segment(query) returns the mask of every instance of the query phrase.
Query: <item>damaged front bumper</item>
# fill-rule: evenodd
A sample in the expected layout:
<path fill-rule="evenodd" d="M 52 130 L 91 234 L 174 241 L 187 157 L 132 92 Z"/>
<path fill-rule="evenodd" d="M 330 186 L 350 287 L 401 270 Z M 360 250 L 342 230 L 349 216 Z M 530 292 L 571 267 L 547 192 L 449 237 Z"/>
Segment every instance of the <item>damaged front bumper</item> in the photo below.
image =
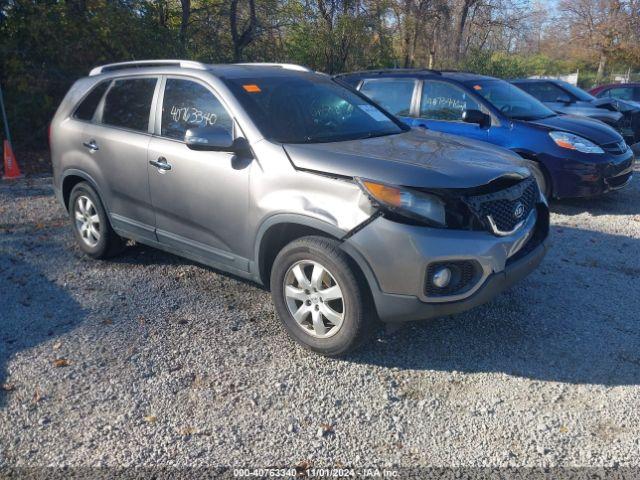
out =
<path fill-rule="evenodd" d="M 509 236 L 497 236 L 485 231 L 470 231 L 439 229 L 393 222 L 383 217 L 377 218 L 364 228 L 351 236 L 342 244 L 342 248 L 357 261 L 368 281 L 379 318 L 386 322 L 405 321 L 429 319 L 463 312 L 486 302 L 530 273 L 540 263 L 548 248 L 549 214 L 546 204 L 538 203 L 521 229 Z M 452 265 L 462 272 L 459 290 L 444 290 L 441 295 L 435 294 L 429 283 L 433 265 Z"/>

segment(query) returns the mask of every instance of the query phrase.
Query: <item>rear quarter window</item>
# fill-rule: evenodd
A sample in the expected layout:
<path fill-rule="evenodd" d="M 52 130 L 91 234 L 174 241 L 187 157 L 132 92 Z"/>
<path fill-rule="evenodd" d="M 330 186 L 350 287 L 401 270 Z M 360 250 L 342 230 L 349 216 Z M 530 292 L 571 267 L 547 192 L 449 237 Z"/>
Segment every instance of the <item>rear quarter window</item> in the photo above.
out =
<path fill-rule="evenodd" d="M 104 104 L 102 118 L 102 124 L 144 132 L 148 132 L 151 105 L 157 80 L 156 78 L 137 78 L 135 79 L 129 79 L 115 80 L 107 93 Z"/>
<path fill-rule="evenodd" d="M 91 121 L 94 117 L 95 112 L 109 84 L 109 81 L 103 81 L 94 87 L 90 92 L 80 103 L 77 107 L 74 113 L 74 118 L 85 121 Z"/>

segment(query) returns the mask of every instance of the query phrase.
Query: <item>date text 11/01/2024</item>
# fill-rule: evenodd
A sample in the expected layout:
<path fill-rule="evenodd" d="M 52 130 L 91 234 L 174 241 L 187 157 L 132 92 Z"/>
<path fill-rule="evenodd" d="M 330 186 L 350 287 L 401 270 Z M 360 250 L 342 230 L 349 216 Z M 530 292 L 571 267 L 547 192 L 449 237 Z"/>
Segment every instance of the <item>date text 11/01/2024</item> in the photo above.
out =
<path fill-rule="evenodd" d="M 292 477 L 296 478 L 302 475 L 308 478 L 399 478 L 399 472 L 393 469 L 367 468 L 318 468 L 310 467 L 308 468 L 300 467 L 294 468 L 258 468 L 254 469 L 244 468 L 233 470 L 233 476 L 240 478 L 244 477 L 251 478 L 274 478 L 281 477 L 288 478 Z"/>

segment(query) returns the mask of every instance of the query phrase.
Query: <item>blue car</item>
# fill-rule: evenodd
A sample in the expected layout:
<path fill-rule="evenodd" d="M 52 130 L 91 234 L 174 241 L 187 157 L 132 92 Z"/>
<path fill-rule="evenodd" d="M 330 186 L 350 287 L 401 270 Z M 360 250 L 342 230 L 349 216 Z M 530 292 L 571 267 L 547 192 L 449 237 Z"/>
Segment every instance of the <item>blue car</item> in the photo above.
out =
<path fill-rule="evenodd" d="M 617 131 L 597 120 L 581 117 L 557 114 L 529 94 L 503 80 L 477 74 L 447 71 L 394 69 L 390 70 L 367 71 L 338 75 L 336 79 L 355 88 L 413 127 L 421 127 L 489 142 L 517 153 L 526 160 L 547 198 L 562 198 L 595 196 L 626 186 L 631 181 L 634 154 Z"/>

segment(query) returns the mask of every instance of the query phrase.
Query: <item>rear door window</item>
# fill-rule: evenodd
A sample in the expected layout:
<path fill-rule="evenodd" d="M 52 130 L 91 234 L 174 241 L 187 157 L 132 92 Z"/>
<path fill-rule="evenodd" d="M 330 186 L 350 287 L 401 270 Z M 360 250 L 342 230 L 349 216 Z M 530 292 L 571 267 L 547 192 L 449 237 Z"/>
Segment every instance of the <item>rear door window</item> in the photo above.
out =
<path fill-rule="evenodd" d="M 421 99 L 420 113 L 420 117 L 425 119 L 451 121 L 462 121 L 462 113 L 466 110 L 482 110 L 479 104 L 466 92 L 457 86 L 443 82 L 426 80 L 428 81 L 424 81 Z"/>
<path fill-rule="evenodd" d="M 202 85 L 193 81 L 182 79 L 168 78 L 166 82 L 162 109 L 161 132 L 162 136 L 179 140 L 183 140 L 187 129 L 197 127 L 218 126 L 223 128 L 231 133 L 233 128 L 232 119 L 220 101 L 216 98 L 212 92 Z"/>
<path fill-rule="evenodd" d="M 73 116 L 79 120 L 90 121 L 93 119 L 96 109 L 109 85 L 109 81 L 103 81 L 93 88 L 89 94 L 84 99 L 77 108 Z"/>
<path fill-rule="evenodd" d="M 149 128 L 149 120 L 153 96 L 157 81 L 157 78 L 137 78 L 129 79 L 115 80 L 107 93 L 104 104 L 102 116 L 102 123 L 108 125 L 143 132 L 147 132 Z"/>
<path fill-rule="evenodd" d="M 405 116 L 410 116 L 411 104 L 416 83 L 414 79 L 394 78 L 386 78 L 384 79 L 369 79 L 364 81 L 360 89 L 361 93 L 366 95 L 394 115 Z"/>

